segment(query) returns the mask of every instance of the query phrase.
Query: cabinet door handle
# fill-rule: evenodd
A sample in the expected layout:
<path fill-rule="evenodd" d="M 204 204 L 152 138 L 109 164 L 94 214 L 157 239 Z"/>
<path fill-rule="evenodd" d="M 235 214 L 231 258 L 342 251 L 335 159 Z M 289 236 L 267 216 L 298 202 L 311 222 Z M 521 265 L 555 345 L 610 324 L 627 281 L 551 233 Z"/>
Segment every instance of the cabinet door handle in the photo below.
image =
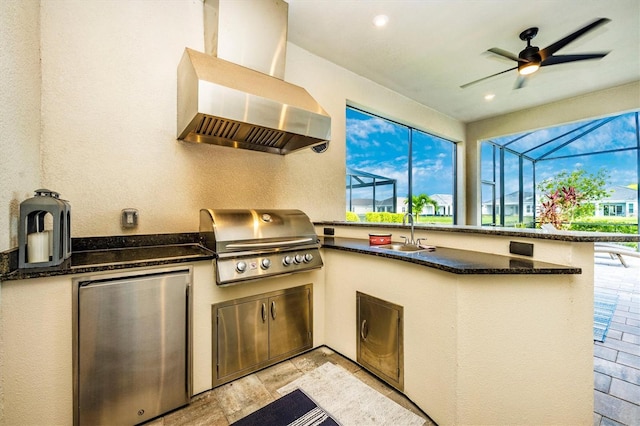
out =
<path fill-rule="evenodd" d="M 363 340 L 366 340 L 368 333 L 367 321 L 366 319 L 362 321 L 360 332 L 361 336 Z"/>
<path fill-rule="evenodd" d="M 274 320 L 276 319 L 276 305 L 275 301 L 272 301 L 271 304 L 271 315 Z"/>
<path fill-rule="evenodd" d="M 264 303 L 262 303 L 262 310 L 261 315 L 262 313 L 262 319 L 263 323 L 266 322 L 267 316 L 267 311 L 266 304 Z"/>

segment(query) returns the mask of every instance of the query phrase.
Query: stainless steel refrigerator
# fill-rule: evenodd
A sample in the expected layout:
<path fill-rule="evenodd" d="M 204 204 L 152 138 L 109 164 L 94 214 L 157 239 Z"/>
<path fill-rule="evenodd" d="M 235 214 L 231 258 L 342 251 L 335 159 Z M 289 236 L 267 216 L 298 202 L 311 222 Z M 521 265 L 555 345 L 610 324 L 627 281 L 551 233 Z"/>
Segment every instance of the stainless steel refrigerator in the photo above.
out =
<path fill-rule="evenodd" d="M 90 277 L 86 280 L 77 280 L 77 321 L 74 334 L 76 343 L 76 402 L 74 423 L 82 425 L 132 425 L 142 422 L 189 403 L 189 314 L 188 293 L 190 282 L 189 269 L 137 275 Z"/>

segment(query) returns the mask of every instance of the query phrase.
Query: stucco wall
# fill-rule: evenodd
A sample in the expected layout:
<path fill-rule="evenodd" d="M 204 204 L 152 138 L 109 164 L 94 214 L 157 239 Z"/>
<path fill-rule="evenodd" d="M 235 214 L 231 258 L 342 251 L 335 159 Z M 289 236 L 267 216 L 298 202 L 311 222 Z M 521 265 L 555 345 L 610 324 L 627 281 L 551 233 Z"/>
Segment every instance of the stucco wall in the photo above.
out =
<path fill-rule="evenodd" d="M 39 2 L 34 0 L 2 0 L 0 4 L 0 72 L 0 144 L 0 252 L 17 246 L 17 225 L 20 202 L 33 195 L 33 190 L 38 189 L 40 184 L 40 63 Z"/>
<path fill-rule="evenodd" d="M 40 93 L 39 2 L 35 0 L 2 0 L 0 4 L 0 175 L 0 252 L 17 246 L 17 233 L 20 201 L 32 195 L 34 189 L 40 188 Z M 4 371 L 7 357 L 3 323 L 4 310 L 0 309 L 0 371 Z M 0 376 L 0 424 L 5 424 L 5 378 Z"/>
<path fill-rule="evenodd" d="M 126 233 L 120 228 L 119 215 L 122 208 L 137 208 L 140 212 L 140 226 L 129 233 L 159 233 L 197 231 L 199 208 L 244 208 L 248 207 L 301 208 L 315 220 L 343 219 L 345 209 L 345 148 L 344 144 L 345 106 L 348 100 L 413 121 L 418 126 L 455 140 L 463 140 L 463 124 L 401 96 L 288 43 L 286 80 L 304 87 L 316 98 L 332 117 L 332 140 L 328 152 L 319 155 L 309 150 L 284 156 L 176 141 L 176 68 L 185 47 L 203 51 L 202 2 L 198 0 L 89 2 L 64 0 L 42 2 L 42 139 L 43 185 L 62 194 L 72 204 L 72 236 L 88 236 Z"/>
<path fill-rule="evenodd" d="M 404 393 L 439 424 L 475 425 L 479 424 L 584 425 L 593 417 L 593 350 L 591 321 L 593 314 L 593 248 L 591 243 L 569 243 L 561 241 L 530 239 L 536 246 L 534 259 L 581 266 L 582 275 L 477 275 L 454 274 L 394 260 L 354 253 L 325 249 L 325 329 L 327 346 L 355 360 L 357 352 L 356 292 L 360 291 L 404 307 Z M 507 255 L 510 237 L 448 232 L 435 232 L 426 230 L 418 236 L 427 236 L 430 244 Z M 386 229 L 335 227 L 336 236 L 364 238 L 370 232 L 384 232 Z"/>

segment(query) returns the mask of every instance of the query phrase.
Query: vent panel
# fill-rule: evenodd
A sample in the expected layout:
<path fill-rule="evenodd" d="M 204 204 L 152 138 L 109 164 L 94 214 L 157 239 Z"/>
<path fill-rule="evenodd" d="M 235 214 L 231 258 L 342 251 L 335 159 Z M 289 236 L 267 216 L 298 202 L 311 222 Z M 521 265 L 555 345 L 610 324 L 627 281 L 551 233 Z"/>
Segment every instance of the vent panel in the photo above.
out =
<path fill-rule="evenodd" d="M 248 142 L 265 146 L 276 147 L 284 138 L 285 132 L 273 130 L 268 129 L 259 127 L 252 127 L 247 136 L 245 140 Z"/>
<path fill-rule="evenodd" d="M 195 133 L 200 135 L 216 137 L 227 139 L 234 139 L 240 128 L 240 124 L 231 121 L 208 116 L 204 116 L 202 121 L 196 128 Z"/>

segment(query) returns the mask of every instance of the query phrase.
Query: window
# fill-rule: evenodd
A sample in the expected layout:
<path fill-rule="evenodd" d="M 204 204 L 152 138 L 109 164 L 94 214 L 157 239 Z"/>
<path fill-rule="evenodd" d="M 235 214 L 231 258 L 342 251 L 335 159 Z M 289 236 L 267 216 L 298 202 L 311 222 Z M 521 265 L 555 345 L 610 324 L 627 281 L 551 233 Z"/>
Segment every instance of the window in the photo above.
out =
<path fill-rule="evenodd" d="M 482 225 L 512 226 L 520 226 L 533 227 L 534 215 L 534 195 L 533 162 L 514 152 L 488 141 L 483 141 L 481 145 L 481 178 L 482 194 L 481 203 Z"/>
<path fill-rule="evenodd" d="M 482 142 L 480 147 L 481 175 L 481 193 L 478 201 L 483 225 L 524 226 L 533 227 L 543 198 L 546 184 L 553 183 L 559 172 L 584 171 L 593 175 L 602 169 L 612 171 L 603 189 L 611 192 L 617 187 L 631 187 L 640 183 L 640 112 L 631 112 L 624 114 L 599 118 L 490 139 Z M 597 199 L 598 215 L 609 216 L 637 216 L 637 208 L 613 198 L 602 204 Z M 587 208 L 579 213 L 585 218 L 591 214 Z"/>
<path fill-rule="evenodd" d="M 354 108 L 347 107 L 346 112 L 347 125 L 346 136 L 346 164 L 347 172 L 346 203 L 348 211 L 357 214 L 359 220 L 376 222 L 387 221 L 402 221 L 402 213 L 410 211 L 418 215 L 418 223 L 455 223 L 455 213 L 456 147 L 455 143 L 405 125 L 370 114 Z M 420 208 L 419 212 L 414 211 L 414 205 Z"/>
<path fill-rule="evenodd" d="M 481 146 L 481 175 L 482 201 L 481 210 L 482 218 L 481 225 L 498 225 L 501 223 L 498 208 L 499 206 L 497 202 L 500 197 L 499 191 L 500 189 L 497 178 L 500 174 L 498 151 L 498 147 L 491 143 L 483 142 Z"/>
<path fill-rule="evenodd" d="M 624 205 L 625 204 L 605 204 L 603 207 L 603 215 L 606 216 L 625 216 Z"/>

